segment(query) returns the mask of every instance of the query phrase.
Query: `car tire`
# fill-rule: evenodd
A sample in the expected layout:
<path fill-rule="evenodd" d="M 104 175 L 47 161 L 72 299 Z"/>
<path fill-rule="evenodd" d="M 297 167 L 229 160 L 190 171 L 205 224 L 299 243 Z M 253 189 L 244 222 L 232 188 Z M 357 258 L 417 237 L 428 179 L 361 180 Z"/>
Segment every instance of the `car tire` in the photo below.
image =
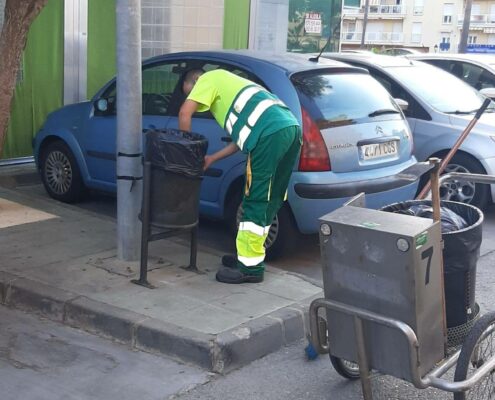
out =
<path fill-rule="evenodd" d="M 477 184 L 465 183 L 454 181 L 443 183 L 440 189 L 440 195 L 442 200 L 446 200 L 462 202 L 470 204 L 482 209 L 486 208 L 490 199 L 490 186 L 486 184 Z M 486 174 L 486 171 L 480 163 L 470 155 L 463 153 L 457 153 L 448 164 L 443 174 L 451 172 Z M 429 174 L 422 176 L 420 188 L 424 186 L 429 178 Z M 418 187 L 418 192 L 421 190 Z"/>
<path fill-rule="evenodd" d="M 266 252 L 265 260 L 270 261 L 278 259 L 290 253 L 293 249 L 299 235 L 291 210 L 286 201 L 277 214 L 271 227 L 265 244 Z M 227 206 L 226 217 L 228 225 L 232 233 L 236 234 L 238 227 L 240 218 L 242 214 L 242 194 L 238 191 L 231 199 Z"/>
<path fill-rule="evenodd" d="M 73 203 L 79 201 L 85 192 L 85 188 L 81 176 L 79 167 L 69 147 L 63 141 L 57 141 L 48 144 L 42 151 L 40 159 L 40 171 L 43 184 L 50 197 L 66 203 Z"/>

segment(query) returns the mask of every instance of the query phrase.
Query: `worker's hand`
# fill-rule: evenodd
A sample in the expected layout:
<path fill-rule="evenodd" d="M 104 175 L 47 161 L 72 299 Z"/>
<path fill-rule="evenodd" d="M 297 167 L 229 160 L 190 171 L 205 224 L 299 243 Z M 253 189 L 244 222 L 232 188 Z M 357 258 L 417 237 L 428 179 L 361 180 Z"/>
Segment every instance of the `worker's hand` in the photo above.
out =
<path fill-rule="evenodd" d="M 215 159 L 211 156 L 206 155 L 204 161 L 204 171 L 206 171 L 210 166 L 210 165 L 214 163 Z"/>

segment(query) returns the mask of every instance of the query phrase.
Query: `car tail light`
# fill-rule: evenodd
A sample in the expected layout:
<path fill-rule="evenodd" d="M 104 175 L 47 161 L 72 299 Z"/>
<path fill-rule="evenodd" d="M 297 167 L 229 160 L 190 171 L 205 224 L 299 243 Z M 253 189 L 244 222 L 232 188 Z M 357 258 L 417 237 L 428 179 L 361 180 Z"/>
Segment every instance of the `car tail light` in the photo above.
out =
<path fill-rule="evenodd" d="M 309 172 L 330 171 L 331 169 L 330 161 L 327 148 L 324 141 L 320 130 L 315 122 L 304 108 L 302 108 L 303 136 L 303 141 L 299 163 L 299 171 Z"/>

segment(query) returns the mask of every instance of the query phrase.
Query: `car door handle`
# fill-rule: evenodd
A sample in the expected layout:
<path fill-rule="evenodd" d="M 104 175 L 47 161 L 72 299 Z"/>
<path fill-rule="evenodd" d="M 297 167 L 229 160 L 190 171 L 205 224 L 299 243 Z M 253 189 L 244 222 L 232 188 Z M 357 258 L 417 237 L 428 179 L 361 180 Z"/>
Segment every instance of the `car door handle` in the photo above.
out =
<path fill-rule="evenodd" d="M 221 137 L 221 141 L 226 142 L 232 142 L 232 138 L 229 136 L 223 136 L 225 137 Z"/>
<path fill-rule="evenodd" d="M 153 124 L 149 124 L 147 127 L 147 129 L 156 129 L 156 126 Z"/>

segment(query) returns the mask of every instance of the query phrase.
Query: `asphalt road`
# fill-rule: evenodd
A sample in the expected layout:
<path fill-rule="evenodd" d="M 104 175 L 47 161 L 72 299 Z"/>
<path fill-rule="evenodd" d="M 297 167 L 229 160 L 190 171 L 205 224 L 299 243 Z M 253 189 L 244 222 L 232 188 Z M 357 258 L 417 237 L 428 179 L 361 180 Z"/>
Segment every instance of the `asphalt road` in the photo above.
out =
<path fill-rule="evenodd" d="M 0 399 L 6 400 L 162 400 L 208 381 L 211 375 L 197 367 L 186 366 L 166 358 L 142 352 L 132 351 L 122 345 L 28 314 L 0 306 Z"/>

